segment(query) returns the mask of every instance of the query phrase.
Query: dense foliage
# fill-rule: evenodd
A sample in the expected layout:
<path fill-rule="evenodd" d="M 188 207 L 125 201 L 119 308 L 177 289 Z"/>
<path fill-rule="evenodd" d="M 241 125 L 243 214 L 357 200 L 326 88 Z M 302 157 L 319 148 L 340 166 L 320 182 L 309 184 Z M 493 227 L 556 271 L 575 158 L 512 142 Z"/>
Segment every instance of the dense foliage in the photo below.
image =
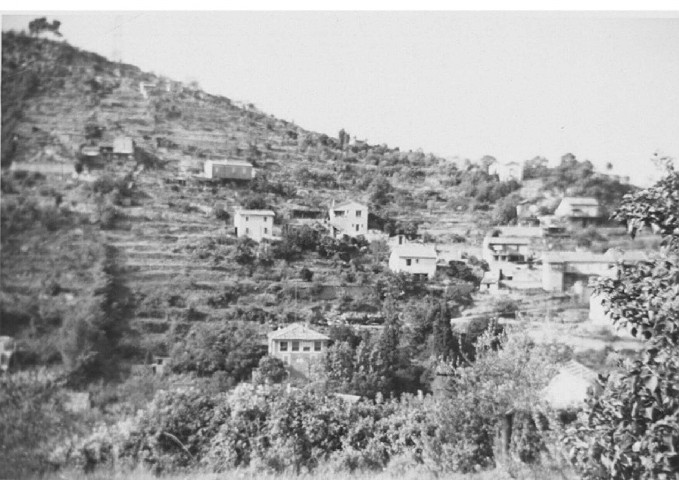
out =
<path fill-rule="evenodd" d="M 646 348 L 639 358 L 626 361 L 617 372 L 612 373 L 600 398 L 592 399 L 591 404 L 580 420 L 570 431 L 567 442 L 572 445 L 574 461 L 581 468 L 585 478 L 641 479 L 674 478 L 679 468 L 679 354 L 679 173 L 670 167 L 665 178 L 651 188 L 626 197 L 615 217 L 626 222 L 632 235 L 642 228 L 649 227 L 662 236 L 665 246 L 656 259 L 633 266 L 621 266 L 617 277 L 602 280 L 598 285 L 598 292 L 606 298 L 606 308 L 613 321 L 646 342 Z"/>
<path fill-rule="evenodd" d="M 549 364 L 554 358 L 547 349 L 535 346 L 523 335 L 497 338 L 492 335 L 482 342 L 482 349 L 476 363 L 458 371 L 444 394 L 437 397 L 404 395 L 399 399 L 384 400 L 378 395 L 375 401 L 361 400 L 355 403 L 338 396 L 309 388 L 301 390 L 243 384 L 226 393 L 211 394 L 194 387 L 177 387 L 159 392 L 149 406 L 137 416 L 100 429 L 65 446 L 53 455 L 55 461 L 89 468 L 98 465 L 145 465 L 159 472 L 189 467 L 220 471 L 246 467 L 267 471 L 313 471 L 322 466 L 344 471 L 381 469 L 394 459 L 441 474 L 445 472 L 467 472 L 494 466 L 493 446 L 499 414 L 513 408 L 535 407 L 540 391 L 551 371 Z M 530 451 L 537 460 L 544 438 L 539 427 L 530 430 L 536 439 L 530 440 L 525 431 L 520 432 L 522 441 L 515 442 L 527 458 Z M 376 342 L 386 349 L 393 340 L 388 333 Z M 376 350 L 375 356 L 385 355 Z"/>

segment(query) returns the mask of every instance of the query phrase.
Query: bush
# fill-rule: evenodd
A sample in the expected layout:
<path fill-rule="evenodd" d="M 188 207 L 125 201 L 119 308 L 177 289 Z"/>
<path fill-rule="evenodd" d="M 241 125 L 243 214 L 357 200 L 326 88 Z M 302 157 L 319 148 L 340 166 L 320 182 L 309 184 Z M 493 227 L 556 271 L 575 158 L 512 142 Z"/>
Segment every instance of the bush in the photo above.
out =
<path fill-rule="evenodd" d="M 305 267 L 303 267 L 300 271 L 300 277 L 306 282 L 311 282 L 313 278 L 313 272 L 309 269 Z"/>
<path fill-rule="evenodd" d="M 287 377 L 287 373 L 284 362 L 278 358 L 266 355 L 260 359 L 258 369 L 260 377 L 263 380 L 275 383 L 279 383 Z"/>
<path fill-rule="evenodd" d="M 255 328 L 247 324 L 233 321 L 225 324 L 201 324 L 194 326 L 185 338 L 174 346 L 172 352 L 171 369 L 177 373 L 186 372 L 194 372 L 201 376 L 211 375 L 218 371 L 222 371 L 229 375 L 234 384 L 249 378 L 253 368 L 256 368 L 260 359 L 264 355 L 266 348 L 258 340 L 259 336 Z"/>

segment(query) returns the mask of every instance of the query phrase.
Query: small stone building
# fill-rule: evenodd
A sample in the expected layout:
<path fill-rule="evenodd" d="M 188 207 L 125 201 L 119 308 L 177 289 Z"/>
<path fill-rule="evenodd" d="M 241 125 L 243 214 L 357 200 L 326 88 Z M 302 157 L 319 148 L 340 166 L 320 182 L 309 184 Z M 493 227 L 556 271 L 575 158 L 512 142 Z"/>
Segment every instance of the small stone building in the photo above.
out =
<path fill-rule="evenodd" d="M 304 378 L 309 378 L 313 376 L 315 368 L 319 365 L 328 347 L 330 338 L 299 323 L 294 323 L 285 327 L 272 332 L 268 334 L 268 354 L 282 360 L 286 365 L 291 377 Z"/>
<path fill-rule="evenodd" d="M 249 162 L 240 160 L 206 160 L 204 163 L 204 174 L 205 178 L 214 179 L 247 180 L 251 180 L 254 176 L 253 166 Z"/>

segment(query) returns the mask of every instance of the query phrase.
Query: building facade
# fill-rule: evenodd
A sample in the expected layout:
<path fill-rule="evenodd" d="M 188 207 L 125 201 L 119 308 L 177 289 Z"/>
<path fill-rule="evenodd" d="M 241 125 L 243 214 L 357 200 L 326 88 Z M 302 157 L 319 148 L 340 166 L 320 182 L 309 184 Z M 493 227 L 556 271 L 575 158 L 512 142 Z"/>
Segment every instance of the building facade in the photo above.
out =
<path fill-rule="evenodd" d="M 602 209 L 599 203 L 595 198 L 589 197 L 564 197 L 555 211 L 554 216 L 559 219 L 568 223 L 573 227 L 586 227 L 590 225 L 597 225 L 603 223 L 604 218 Z"/>
<path fill-rule="evenodd" d="M 436 272 L 437 256 L 435 248 L 431 246 L 416 244 L 404 244 L 393 249 L 390 255 L 389 262 L 389 266 L 390 270 L 396 273 L 406 273 L 422 279 L 426 278 L 430 279 L 434 278 Z"/>
<path fill-rule="evenodd" d="M 272 332 L 268 334 L 268 355 L 281 359 L 285 364 L 291 377 L 304 378 L 311 378 L 314 374 L 315 369 L 320 365 L 327 349 L 330 340 L 328 336 L 313 330 L 299 323 L 295 323 Z"/>
<path fill-rule="evenodd" d="M 237 210 L 234 215 L 234 222 L 235 232 L 238 237 L 248 237 L 260 243 L 263 239 L 269 239 L 273 238 L 273 222 L 275 214 L 272 210 Z"/>
<path fill-rule="evenodd" d="M 526 263 L 532 254 L 531 247 L 531 240 L 527 237 L 522 237 L 486 236 L 483 241 L 482 252 L 483 259 L 491 265 L 505 263 Z"/>
<path fill-rule="evenodd" d="M 329 227 L 331 235 L 336 238 L 345 235 L 352 237 L 368 234 L 368 206 L 355 201 L 347 201 L 341 203 L 333 204 L 329 210 Z"/>
<path fill-rule="evenodd" d="M 204 163 L 204 174 L 205 178 L 216 179 L 250 180 L 254 177 L 253 165 L 248 162 L 239 160 L 206 160 Z"/>

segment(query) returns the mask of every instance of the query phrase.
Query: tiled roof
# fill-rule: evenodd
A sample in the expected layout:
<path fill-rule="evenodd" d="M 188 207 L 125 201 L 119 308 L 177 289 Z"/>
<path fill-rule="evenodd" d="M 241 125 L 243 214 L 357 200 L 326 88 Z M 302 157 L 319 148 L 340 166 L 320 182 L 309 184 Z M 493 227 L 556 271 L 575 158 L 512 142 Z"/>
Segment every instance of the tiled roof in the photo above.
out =
<path fill-rule="evenodd" d="M 561 201 L 572 206 L 599 206 L 599 201 L 592 197 L 564 197 Z"/>
<path fill-rule="evenodd" d="M 331 209 L 336 210 L 334 209 L 339 209 L 352 205 L 356 205 L 367 208 L 367 205 L 357 201 L 353 200 L 345 200 L 347 201 L 338 202 L 331 205 Z"/>
<path fill-rule="evenodd" d="M 300 323 L 294 323 L 285 327 L 269 333 L 268 336 L 270 339 L 283 340 L 304 340 L 308 341 L 323 340 L 329 340 L 329 337 L 313 330 Z"/>

